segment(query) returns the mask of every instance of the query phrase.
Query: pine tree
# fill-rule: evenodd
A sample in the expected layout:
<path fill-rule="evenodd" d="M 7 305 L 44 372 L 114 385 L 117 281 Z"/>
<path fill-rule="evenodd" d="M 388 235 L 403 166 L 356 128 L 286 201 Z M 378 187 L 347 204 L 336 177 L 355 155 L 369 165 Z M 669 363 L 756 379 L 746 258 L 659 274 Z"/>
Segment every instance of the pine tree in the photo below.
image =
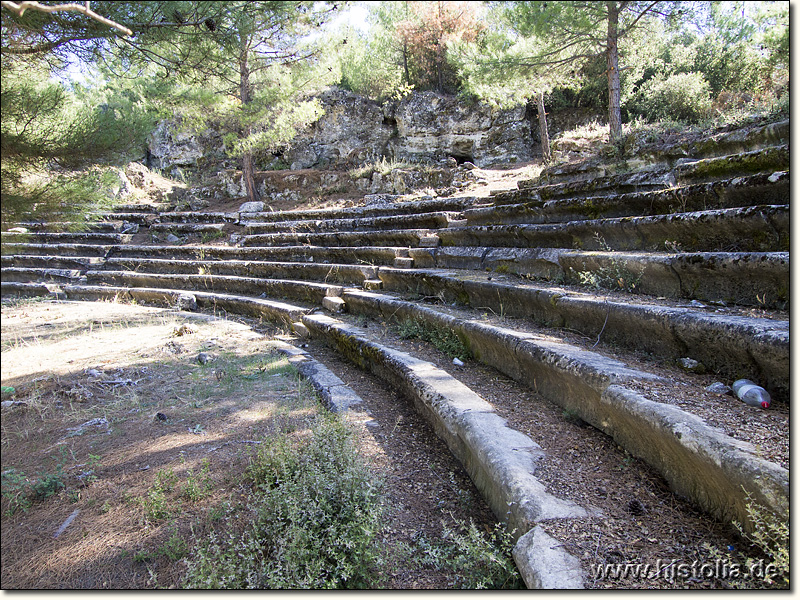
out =
<path fill-rule="evenodd" d="M 609 106 L 608 110 L 610 135 L 612 139 L 620 137 L 621 131 L 619 43 L 648 19 L 658 17 L 669 19 L 679 16 L 687 9 L 680 2 L 646 2 L 609 0 L 604 2 L 594 1 L 546 2 L 542 1 L 511 3 L 508 9 L 508 16 L 517 32 L 524 36 L 535 36 L 545 44 L 540 51 L 520 61 L 521 66 L 542 70 L 568 65 L 585 64 L 601 56 L 605 56 Z"/>

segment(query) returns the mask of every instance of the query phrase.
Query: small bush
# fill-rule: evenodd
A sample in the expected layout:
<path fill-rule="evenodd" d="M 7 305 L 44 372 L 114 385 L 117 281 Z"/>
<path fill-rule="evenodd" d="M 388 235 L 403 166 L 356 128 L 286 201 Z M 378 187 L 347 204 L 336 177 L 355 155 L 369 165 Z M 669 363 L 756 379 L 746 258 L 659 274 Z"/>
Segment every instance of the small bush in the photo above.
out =
<path fill-rule="evenodd" d="M 419 549 L 416 562 L 421 566 L 443 570 L 449 570 L 455 573 L 452 585 L 458 589 L 517 589 L 524 588 L 524 583 L 511 557 L 511 549 L 513 545 L 513 536 L 498 524 L 488 537 L 483 535 L 472 521 L 468 525 L 459 522 L 456 529 L 444 526 L 442 540 L 430 541 L 422 537 L 416 542 Z"/>
<path fill-rule="evenodd" d="M 712 112 L 711 87 L 700 73 L 681 73 L 671 75 L 665 78 L 661 77 L 654 77 L 643 84 L 630 107 L 631 113 L 643 116 L 650 122 L 676 120 L 689 124 L 694 124 L 710 117 Z"/>
<path fill-rule="evenodd" d="M 287 435 L 269 440 L 249 466 L 248 475 L 255 487 L 252 499 L 253 519 L 241 533 L 212 534 L 205 545 L 196 552 L 197 558 L 189 561 L 185 585 L 190 588 L 281 589 L 367 588 L 375 576 L 379 553 L 377 538 L 381 511 L 379 485 L 354 447 L 346 425 L 330 417 L 315 426 L 309 439 L 296 443 Z"/>
<path fill-rule="evenodd" d="M 744 532 L 742 526 L 737 523 L 736 525 L 740 532 L 758 549 L 768 556 L 775 569 L 774 577 L 768 573 L 764 574 L 763 583 L 768 585 L 789 588 L 789 541 L 789 519 L 781 520 L 771 512 L 752 501 L 746 505 L 748 514 L 753 526 L 753 531 L 749 533 Z M 748 563 L 753 563 L 753 559 L 748 559 Z"/>
<path fill-rule="evenodd" d="M 31 481 L 24 473 L 13 468 L 7 470 L 2 473 L 2 496 L 10 502 L 6 514 L 13 514 L 20 509 L 26 512 L 35 500 L 44 500 L 54 495 L 66 487 L 63 480 L 64 476 L 60 464 L 55 473 L 45 473 Z"/>
<path fill-rule="evenodd" d="M 46 474 L 42 476 L 33 483 L 32 488 L 34 494 L 37 499 L 45 499 L 55 494 L 66 486 L 62 480 L 60 472 L 59 474 Z"/>
<path fill-rule="evenodd" d="M 741 535 L 751 544 L 750 550 L 767 559 L 752 557 L 750 553 L 737 550 L 729 546 L 726 552 L 705 543 L 704 547 L 710 554 L 711 558 L 730 565 L 731 580 L 727 582 L 730 587 L 740 589 L 790 589 L 789 550 L 790 546 L 788 514 L 784 521 L 764 507 L 757 504 L 748 496 L 749 500 L 745 507 L 752 526 L 752 531 L 746 532 L 742 524 L 734 521 L 734 525 Z"/>
<path fill-rule="evenodd" d="M 188 555 L 188 543 L 176 533 L 173 533 L 167 541 L 163 545 L 160 552 L 163 556 L 172 561 L 178 561 Z"/>
<path fill-rule="evenodd" d="M 201 470 L 199 474 L 195 475 L 190 469 L 187 473 L 187 479 L 183 491 L 183 495 L 192 502 L 196 502 L 206 497 L 210 492 L 213 486 L 210 476 L 209 468 L 210 468 L 208 459 L 204 459 L 201 464 Z"/>

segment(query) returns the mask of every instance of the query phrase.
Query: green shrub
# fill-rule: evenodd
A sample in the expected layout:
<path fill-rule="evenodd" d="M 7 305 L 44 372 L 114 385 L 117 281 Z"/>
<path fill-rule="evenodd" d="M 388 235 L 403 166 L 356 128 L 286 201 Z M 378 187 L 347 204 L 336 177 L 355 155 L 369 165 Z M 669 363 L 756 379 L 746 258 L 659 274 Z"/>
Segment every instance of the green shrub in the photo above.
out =
<path fill-rule="evenodd" d="M 782 520 L 766 508 L 760 506 L 751 500 L 746 506 L 749 518 L 753 527 L 752 532 L 746 533 L 741 525 L 736 523 L 737 527 L 742 535 L 769 558 L 775 569 L 775 574 L 764 573 L 763 583 L 768 585 L 789 588 L 789 553 L 790 543 L 788 514 L 786 520 Z M 754 563 L 754 559 L 747 559 L 748 566 Z"/>
<path fill-rule="evenodd" d="M 379 485 L 354 447 L 347 425 L 328 417 L 315 426 L 308 440 L 297 443 L 287 436 L 269 440 L 251 463 L 247 473 L 255 488 L 252 499 L 253 519 L 241 533 L 212 534 L 205 545 L 196 552 L 197 559 L 190 560 L 185 586 L 190 588 L 283 589 L 361 588 L 369 585 L 376 575 L 379 549 L 376 539 L 381 511 Z"/>
<path fill-rule="evenodd" d="M 746 508 L 752 531 L 746 531 L 741 523 L 734 521 L 734 525 L 739 532 L 751 545 L 749 549 L 740 551 L 730 547 L 725 551 L 721 551 L 707 543 L 703 546 L 710 554 L 711 558 L 730 565 L 731 579 L 728 583 L 732 588 L 745 589 L 790 589 L 790 559 L 789 516 L 782 520 L 768 509 L 756 503 L 748 496 Z M 762 558 L 756 558 L 750 554 L 765 556 L 767 561 Z"/>
<path fill-rule="evenodd" d="M 711 116 L 711 87 L 700 73 L 681 73 L 671 75 L 667 77 L 654 77 L 643 84 L 629 108 L 631 113 L 641 115 L 651 122 L 677 120 L 689 124 L 697 123 Z"/>
<path fill-rule="evenodd" d="M 61 473 L 56 474 L 46 474 L 37 479 L 33 484 L 32 488 L 34 495 L 37 499 L 45 499 L 55 494 L 60 490 L 65 488 Z"/>
<path fill-rule="evenodd" d="M 407 319 L 400 322 L 397 327 L 398 333 L 402 339 L 418 338 L 430 343 L 439 350 L 451 357 L 456 357 L 462 359 L 467 359 L 471 357 L 471 352 L 455 332 L 447 328 L 429 323 L 420 319 Z"/>
<path fill-rule="evenodd" d="M 2 496 L 10 502 L 6 514 L 14 514 L 19 508 L 25 512 L 30 508 L 34 500 L 44 500 L 54 495 L 66 487 L 64 481 L 64 474 L 59 463 L 55 473 L 45 473 L 31 481 L 24 473 L 13 468 L 8 469 L 2 473 L 1 483 Z"/>
<path fill-rule="evenodd" d="M 741 41 L 733 43 L 727 42 L 718 35 L 710 34 L 705 36 L 696 46 L 693 64 L 693 70 L 702 74 L 705 79 L 709 83 L 712 94 L 716 95 L 722 91 L 747 91 L 752 94 L 758 92 L 768 75 L 767 62 L 748 41 Z"/>
<path fill-rule="evenodd" d="M 421 566 L 454 572 L 453 586 L 458 589 L 516 589 L 525 588 L 524 583 L 512 559 L 513 536 L 498 524 L 488 537 L 483 535 L 472 521 L 468 525 L 459 522 L 456 529 L 445 526 L 441 540 L 432 541 L 422 538 L 416 541 L 420 551 L 417 555 L 416 562 Z"/>

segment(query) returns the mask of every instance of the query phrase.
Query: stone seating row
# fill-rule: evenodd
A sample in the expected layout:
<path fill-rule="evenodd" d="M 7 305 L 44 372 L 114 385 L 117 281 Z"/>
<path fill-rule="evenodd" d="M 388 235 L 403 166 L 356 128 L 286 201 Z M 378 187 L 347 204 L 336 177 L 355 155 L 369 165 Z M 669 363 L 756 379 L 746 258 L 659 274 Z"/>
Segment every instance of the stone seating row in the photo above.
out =
<path fill-rule="evenodd" d="M 518 189 L 529 194 L 530 199 L 547 200 L 567 197 L 572 198 L 665 189 L 674 187 L 711 182 L 723 178 L 731 179 L 756 173 L 788 170 L 790 164 L 789 147 L 785 144 L 726 156 L 679 161 L 674 167 L 649 168 L 638 171 L 603 176 L 590 179 L 570 182 L 541 184 L 539 179 L 523 180 L 518 183 Z M 493 196 L 495 203 L 503 203 L 508 197 L 516 197 L 503 192 Z"/>
<path fill-rule="evenodd" d="M 121 287 L 196 290 L 286 299 L 321 304 L 331 286 L 354 286 L 409 296 L 434 298 L 447 304 L 453 304 L 557 328 L 565 328 L 591 336 L 603 330 L 604 342 L 666 358 L 673 362 L 687 355 L 699 360 L 706 367 L 732 379 L 740 375 L 760 381 L 777 399 L 788 400 L 789 380 L 789 327 L 787 321 L 743 316 L 706 308 L 637 302 L 635 298 L 615 299 L 605 296 L 565 290 L 555 290 L 545 285 L 532 283 L 522 284 L 501 276 L 490 281 L 444 270 L 404 269 L 350 265 L 306 265 L 295 263 L 197 263 L 182 261 L 166 273 L 171 261 L 129 261 L 122 259 L 111 266 L 131 266 L 130 270 L 87 270 L 84 277 L 86 284 Z"/>
<path fill-rule="evenodd" d="M 762 148 L 784 145 L 789 142 L 791 132 L 789 119 L 751 128 L 735 128 L 684 142 L 677 142 L 652 149 L 646 145 L 639 149 L 634 158 L 615 160 L 591 159 L 563 164 L 555 164 L 542 169 L 537 183 L 566 183 L 606 176 L 624 172 L 653 171 L 666 171 L 680 163 L 725 156 L 735 156 Z"/>

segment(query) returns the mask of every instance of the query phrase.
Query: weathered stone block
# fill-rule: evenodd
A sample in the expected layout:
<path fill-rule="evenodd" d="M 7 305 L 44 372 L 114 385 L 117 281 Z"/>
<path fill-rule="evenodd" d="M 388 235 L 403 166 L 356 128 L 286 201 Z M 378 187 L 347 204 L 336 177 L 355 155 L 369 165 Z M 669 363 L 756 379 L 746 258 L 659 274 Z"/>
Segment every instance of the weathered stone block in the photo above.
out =
<path fill-rule="evenodd" d="M 435 235 L 429 235 L 425 236 L 420 236 L 419 247 L 424 248 L 433 248 L 438 246 L 440 242 L 439 236 Z"/>
<path fill-rule="evenodd" d="M 398 268 L 413 268 L 414 264 L 414 259 L 405 257 L 397 257 L 394 261 L 394 266 Z"/>
<path fill-rule="evenodd" d="M 322 306 L 327 310 L 333 313 L 340 313 L 345 311 L 345 303 L 343 299 L 339 297 L 334 297 L 328 296 L 322 299 Z"/>

